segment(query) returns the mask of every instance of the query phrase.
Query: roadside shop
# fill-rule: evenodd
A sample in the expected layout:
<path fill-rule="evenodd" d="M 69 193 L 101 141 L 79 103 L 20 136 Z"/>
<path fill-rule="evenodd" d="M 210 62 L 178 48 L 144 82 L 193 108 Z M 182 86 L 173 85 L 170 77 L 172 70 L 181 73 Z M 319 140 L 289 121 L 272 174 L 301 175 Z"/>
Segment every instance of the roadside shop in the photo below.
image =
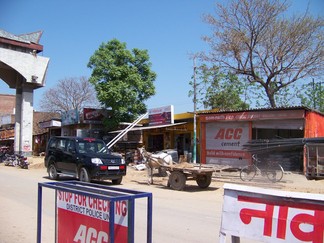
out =
<path fill-rule="evenodd" d="M 173 114 L 173 106 L 166 106 L 164 107 L 155 108 L 149 110 L 147 118 L 140 121 L 138 125 L 130 130 L 116 145 L 123 148 L 123 144 L 132 142 L 132 139 L 136 134 L 141 136 L 141 140 L 137 140 L 136 148 L 140 147 L 144 146 L 147 151 L 152 152 L 165 151 L 176 155 L 178 159 L 181 155 L 185 155 L 188 161 L 192 159 L 193 143 L 193 113 L 187 113 Z M 133 150 L 134 155 L 137 159 L 136 149 L 135 147 L 128 146 L 129 149 Z M 197 144 L 197 155 L 199 152 L 199 147 Z M 115 131 L 111 133 L 117 133 L 120 131 Z"/>
<path fill-rule="evenodd" d="M 263 159 L 268 159 L 280 162 L 284 169 L 292 171 L 300 171 L 304 170 L 303 157 L 303 138 L 309 138 L 324 137 L 324 114 L 314 110 L 304 107 L 291 107 L 285 108 L 251 109 L 252 110 L 221 112 L 207 112 L 200 114 L 201 144 L 201 162 L 204 164 L 228 165 L 232 167 L 238 168 L 248 164 L 251 160 L 251 153 L 257 153 Z"/>

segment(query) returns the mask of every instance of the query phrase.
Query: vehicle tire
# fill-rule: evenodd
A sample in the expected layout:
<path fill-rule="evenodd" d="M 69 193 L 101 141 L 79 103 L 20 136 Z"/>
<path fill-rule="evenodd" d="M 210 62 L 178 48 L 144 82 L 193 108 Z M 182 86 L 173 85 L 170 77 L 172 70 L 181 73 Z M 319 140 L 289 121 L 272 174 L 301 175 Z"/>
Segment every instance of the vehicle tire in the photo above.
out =
<path fill-rule="evenodd" d="M 170 176 L 169 179 L 170 186 L 172 189 L 180 191 L 184 189 L 186 182 L 186 176 L 181 172 L 177 171 L 173 171 Z"/>
<path fill-rule="evenodd" d="M 283 169 L 281 165 L 279 164 L 271 164 L 271 166 L 269 166 L 266 172 L 267 177 L 271 182 L 276 183 L 274 182 L 279 182 L 283 177 Z"/>
<path fill-rule="evenodd" d="M 20 164 L 19 163 L 17 159 L 15 158 L 13 161 L 13 166 L 16 167 Z"/>
<path fill-rule="evenodd" d="M 51 162 L 48 168 L 48 174 L 50 179 L 52 180 L 56 180 L 60 177 L 59 176 L 57 172 L 57 170 L 55 164 L 55 163 L 52 162 L 52 164 Z"/>
<path fill-rule="evenodd" d="M 256 173 L 256 169 L 254 165 L 250 165 L 243 167 L 240 172 L 240 177 L 242 181 L 250 181 L 255 177 Z"/>
<path fill-rule="evenodd" d="M 25 164 L 20 167 L 23 169 L 28 169 L 28 164 Z"/>
<path fill-rule="evenodd" d="M 86 168 L 82 167 L 79 172 L 79 180 L 83 182 L 90 182 L 90 179 L 89 174 Z"/>
<path fill-rule="evenodd" d="M 309 180 L 313 180 L 316 179 L 312 176 L 306 175 L 306 179 Z"/>
<path fill-rule="evenodd" d="M 113 179 L 112 182 L 113 185 L 117 185 L 121 184 L 123 178 L 121 177 L 117 179 Z"/>
<path fill-rule="evenodd" d="M 209 187 L 209 184 L 210 186 L 212 180 L 212 176 L 210 175 L 199 175 L 198 177 L 197 175 L 196 181 L 199 187 L 201 188 L 205 188 Z"/>
<path fill-rule="evenodd" d="M 311 180 L 315 179 L 315 173 L 316 175 L 315 170 L 314 166 L 313 166 L 309 168 L 308 167 L 305 175 L 305 178 L 306 176 L 307 180 Z"/>

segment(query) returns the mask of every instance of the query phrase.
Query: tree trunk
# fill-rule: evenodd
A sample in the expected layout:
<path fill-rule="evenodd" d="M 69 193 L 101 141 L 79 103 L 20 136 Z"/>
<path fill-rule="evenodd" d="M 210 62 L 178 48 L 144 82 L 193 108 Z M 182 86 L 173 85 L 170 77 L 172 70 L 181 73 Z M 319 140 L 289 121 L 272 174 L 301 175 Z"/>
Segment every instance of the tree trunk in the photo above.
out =
<path fill-rule="evenodd" d="M 276 108 L 276 104 L 274 96 L 274 93 L 267 93 L 268 98 L 270 103 L 271 108 Z"/>

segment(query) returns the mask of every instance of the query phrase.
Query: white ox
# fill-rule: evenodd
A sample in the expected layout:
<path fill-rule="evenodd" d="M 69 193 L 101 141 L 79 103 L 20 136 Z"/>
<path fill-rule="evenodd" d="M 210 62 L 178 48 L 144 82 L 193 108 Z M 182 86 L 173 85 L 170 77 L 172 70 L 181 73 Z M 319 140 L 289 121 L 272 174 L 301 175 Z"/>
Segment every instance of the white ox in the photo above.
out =
<path fill-rule="evenodd" d="M 172 165 L 173 163 L 173 161 L 171 155 L 167 154 L 168 153 L 160 152 L 155 154 L 148 152 L 142 147 L 143 148 L 139 148 L 139 150 L 141 154 L 144 159 L 145 164 L 147 168 L 148 174 L 148 184 L 153 184 L 153 170 L 157 168 L 161 168 L 161 165 Z"/>

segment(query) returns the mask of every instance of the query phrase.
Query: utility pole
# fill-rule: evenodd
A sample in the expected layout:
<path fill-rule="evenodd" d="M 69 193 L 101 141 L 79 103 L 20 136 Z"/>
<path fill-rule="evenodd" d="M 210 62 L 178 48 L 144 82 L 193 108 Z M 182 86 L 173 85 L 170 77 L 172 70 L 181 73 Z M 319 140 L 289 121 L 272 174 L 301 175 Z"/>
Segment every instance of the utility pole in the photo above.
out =
<path fill-rule="evenodd" d="M 322 86 L 320 85 L 324 82 L 320 82 L 319 85 L 319 89 L 320 103 L 320 107 L 319 109 L 322 113 Z"/>
<path fill-rule="evenodd" d="M 193 145 L 193 163 L 196 164 L 196 155 L 197 153 L 196 148 L 197 144 L 196 143 L 197 137 L 196 133 L 197 135 L 196 129 L 197 131 L 196 124 L 196 108 L 197 110 L 196 103 L 197 103 L 196 96 L 196 65 L 195 61 L 196 57 L 194 55 L 193 60 L 193 68 L 194 74 L 193 72 L 194 88 L 194 96 L 193 100 L 194 104 L 194 128 Z"/>
<path fill-rule="evenodd" d="M 315 85 L 314 78 L 312 79 L 313 91 L 313 98 L 312 96 L 313 100 L 313 109 L 316 109 L 316 94 Z"/>

